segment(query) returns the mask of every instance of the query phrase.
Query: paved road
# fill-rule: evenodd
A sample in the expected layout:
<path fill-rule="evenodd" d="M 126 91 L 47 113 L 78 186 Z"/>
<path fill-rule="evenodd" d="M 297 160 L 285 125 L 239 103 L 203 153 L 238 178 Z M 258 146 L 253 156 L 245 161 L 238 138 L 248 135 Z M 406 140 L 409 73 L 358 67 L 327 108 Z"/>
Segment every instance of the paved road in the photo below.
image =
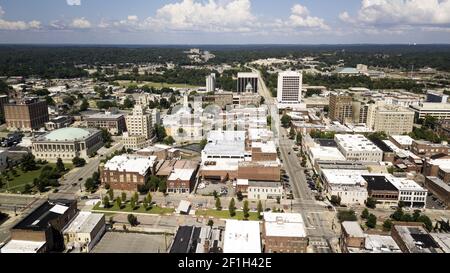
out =
<path fill-rule="evenodd" d="M 64 177 L 60 182 L 61 186 L 57 189 L 59 189 L 58 193 L 54 194 L 50 194 L 50 199 L 72 199 L 76 198 L 76 194 L 84 191 L 84 185 L 85 181 L 93 175 L 97 170 L 101 160 L 115 151 L 122 149 L 123 145 L 122 141 L 115 144 L 115 145 L 108 149 L 103 148 L 97 152 L 99 155 L 95 157 L 90 159 L 85 166 L 73 170 L 64 176 Z"/>
<path fill-rule="evenodd" d="M 279 113 L 276 102 L 263 80 L 259 71 L 255 69 L 251 68 L 254 72 L 259 74 L 259 94 L 265 98 L 265 103 L 268 105 L 270 114 L 272 117 L 272 130 L 275 136 L 275 141 L 279 147 L 284 167 L 289 175 L 292 186 L 292 190 L 295 198 L 292 205 L 292 211 L 301 213 L 304 219 L 308 235 L 315 252 L 331 252 L 329 240 L 336 236 L 331 229 L 327 227 L 330 223 L 330 219 L 322 216 L 325 212 L 324 206 L 317 204 L 313 195 L 308 187 L 304 173 L 305 169 L 301 167 L 300 163 L 293 148 L 294 142 L 287 137 L 288 131 L 282 128 Z"/>

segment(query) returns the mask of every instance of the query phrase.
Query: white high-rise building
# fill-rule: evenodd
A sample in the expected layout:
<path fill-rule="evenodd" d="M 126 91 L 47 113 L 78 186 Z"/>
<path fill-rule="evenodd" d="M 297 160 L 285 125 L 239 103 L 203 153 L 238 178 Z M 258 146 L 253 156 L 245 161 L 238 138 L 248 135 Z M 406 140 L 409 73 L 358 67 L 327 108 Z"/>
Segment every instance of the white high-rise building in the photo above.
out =
<path fill-rule="evenodd" d="M 145 106 L 139 105 L 135 105 L 134 109 L 132 114 L 126 117 L 126 122 L 128 134 L 130 136 L 144 136 L 146 140 L 152 138 L 153 134 L 153 119 L 151 114 Z"/>
<path fill-rule="evenodd" d="M 207 92 L 215 92 L 216 86 L 216 77 L 215 73 L 213 73 L 206 77 L 206 88 Z"/>
<path fill-rule="evenodd" d="M 279 73 L 278 79 L 277 100 L 279 104 L 283 104 L 287 105 L 292 104 L 300 104 L 302 99 L 302 73 L 294 71 L 287 71 Z"/>

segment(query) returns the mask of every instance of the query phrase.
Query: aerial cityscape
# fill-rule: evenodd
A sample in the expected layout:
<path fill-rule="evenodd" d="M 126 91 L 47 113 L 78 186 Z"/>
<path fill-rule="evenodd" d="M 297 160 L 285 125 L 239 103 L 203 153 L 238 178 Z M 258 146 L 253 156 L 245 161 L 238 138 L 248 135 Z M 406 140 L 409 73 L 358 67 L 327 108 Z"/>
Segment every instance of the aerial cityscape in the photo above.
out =
<path fill-rule="evenodd" d="M 246 0 L 208 1 L 185 0 L 163 1 L 131 1 L 128 11 L 115 0 L 100 16 L 92 11 L 105 0 L 62 0 L 53 6 L 46 0 L 41 8 L 30 3 L 29 12 L 19 11 L 26 1 L 0 1 L 0 256 L 7 253 L 98 253 L 211 254 L 335 253 L 450 253 L 450 35 L 450 1 L 384 0 L 353 0 L 333 10 L 334 14 L 316 12 L 329 1 L 281 1 L 279 9 L 290 14 L 270 10 L 270 3 Z M 154 14 L 144 19 L 139 10 L 147 5 Z M 38 10 L 54 8 L 55 18 L 47 12 L 37 15 L 32 9 Z M 115 20 L 129 11 L 126 20 Z"/>

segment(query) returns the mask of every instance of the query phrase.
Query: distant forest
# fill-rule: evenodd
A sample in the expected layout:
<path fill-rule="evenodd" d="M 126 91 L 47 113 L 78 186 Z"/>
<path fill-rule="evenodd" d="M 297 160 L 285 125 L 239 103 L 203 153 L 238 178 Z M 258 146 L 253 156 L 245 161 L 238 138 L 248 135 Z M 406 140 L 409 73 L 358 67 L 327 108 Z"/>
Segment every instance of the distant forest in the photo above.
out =
<path fill-rule="evenodd" d="M 191 65 L 191 62 L 183 51 L 193 47 L 197 47 L 215 54 L 216 58 L 210 60 L 208 64 L 241 64 L 261 58 L 279 58 L 286 57 L 299 58 L 309 56 L 317 57 L 319 61 L 331 65 L 337 64 L 342 59 L 346 66 L 355 66 L 360 63 L 376 67 L 387 67 L 408 70 L 429 67 L 444 71 L 450 71 L 450 45 L 318 45 L 314 46 L 280 45 L 217 46 L 100 46 L 50 46 L 2 45 L 0 49 L 0 75 L 7 76 L 38 76 L 46 78 L 65 78 L 84 77 L 88 74 L 77 65 L 87 65 L 94 68 L 99 65 L 118 64 L 124 64 L 128 63 L 135 64 L 172 62 L 177 65 Z"/>

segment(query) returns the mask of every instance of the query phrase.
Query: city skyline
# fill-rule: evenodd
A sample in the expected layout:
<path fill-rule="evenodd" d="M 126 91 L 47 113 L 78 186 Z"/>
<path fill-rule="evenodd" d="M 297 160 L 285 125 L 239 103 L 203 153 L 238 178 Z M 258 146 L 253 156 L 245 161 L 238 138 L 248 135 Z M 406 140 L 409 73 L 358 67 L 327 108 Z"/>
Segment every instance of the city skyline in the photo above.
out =
<path fill-rule="evenodd" d="M 310 1 L 290 0 L 277 1 L 276 7 L 271 1 L 237 0 L 216 0 L 202 1 L 196 0 L 152 1 L 136 0 L 131 3 L 119 1 L 91 0 L 45 0 L 37 2 L 0 0 L 0 43 L 75 44 L 339 44 L 374 43 L 384 44 L 409 43 L 450 43 L 449 27 L 450 21 L 450 1 L 386 0 L 352 0 L 337 4 L 329 0 Z"/>

